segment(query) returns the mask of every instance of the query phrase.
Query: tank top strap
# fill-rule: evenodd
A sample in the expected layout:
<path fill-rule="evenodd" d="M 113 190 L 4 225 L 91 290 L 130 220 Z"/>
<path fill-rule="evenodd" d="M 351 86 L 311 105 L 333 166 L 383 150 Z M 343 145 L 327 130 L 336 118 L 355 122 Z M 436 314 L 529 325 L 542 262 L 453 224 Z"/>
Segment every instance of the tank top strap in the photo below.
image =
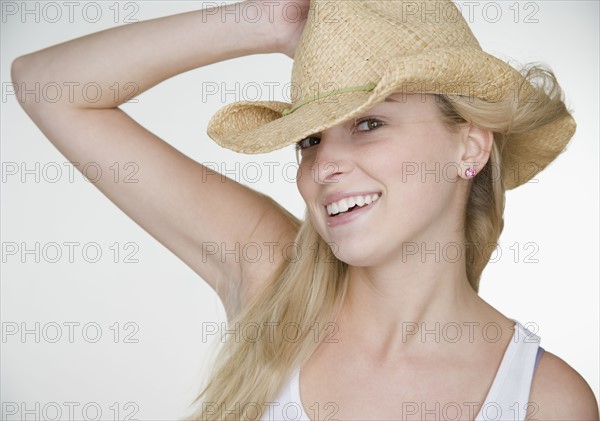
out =
<path fill-rule="evenodd" d="M 515 328 L 513 336 L 506 350 L 495 378 L 477 417 L 475 421 L 496 420 L 524 421 L 528 405 L 531 385 L 539 351 L 540 337 L 526 328 L 516 320 L 512 319 L 515 323 Z"/>
<path fill-rule="evenodd" d="M 285 421 L 289 420 L 302 421 L 311 421 L 303 407 L 301 402 L 299 386 L 299 379 L 300 367 L 294 369 L 288 381 L 282 387 L 276 399 L 267 406 L 261 417 L 260 421 Z"/>

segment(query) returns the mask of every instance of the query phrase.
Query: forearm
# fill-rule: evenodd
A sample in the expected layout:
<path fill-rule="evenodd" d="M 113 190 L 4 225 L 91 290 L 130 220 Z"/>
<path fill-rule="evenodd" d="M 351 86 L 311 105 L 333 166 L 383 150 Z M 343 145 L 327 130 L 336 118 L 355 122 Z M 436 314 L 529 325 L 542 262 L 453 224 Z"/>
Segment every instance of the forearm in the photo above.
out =
<path fill-rule="evenodd" d="M 37 99 L 18 94 L 21 89 L 34 89 L 34 84 L 57 84 L 65 92 L 55 104 L 84 108 L 113 108 L 159 83 L 178 74 L 209 64 L 245 55 L 274 52 L 268 28 L 262 22 L 254 22 L 234 19 L 241 2 L 214 9 L 201 10 L 134 23 L 91 34 L 20 57 L 13 63 L 12 74 L 17 90 L 17 96 L 23 105 L 34 103 L 44 103 L 44 98 Z M 91 90 L 91 94 L 82 90 L 86 86 Z M 229 13 L 222 15 L 226 6 Z"/>

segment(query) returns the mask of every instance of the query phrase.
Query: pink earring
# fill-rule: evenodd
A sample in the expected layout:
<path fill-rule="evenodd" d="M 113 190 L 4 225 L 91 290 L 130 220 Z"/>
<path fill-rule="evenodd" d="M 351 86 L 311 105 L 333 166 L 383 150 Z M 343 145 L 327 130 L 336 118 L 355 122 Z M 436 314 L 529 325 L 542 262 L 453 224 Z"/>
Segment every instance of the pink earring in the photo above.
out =
<path fill-rule="evenodd" d="M 470 167 L 466 170 L 466 174 L 467 178 L 471 179 L 475 177 L 476 173 L 476 171 L 473 167 Z"/>

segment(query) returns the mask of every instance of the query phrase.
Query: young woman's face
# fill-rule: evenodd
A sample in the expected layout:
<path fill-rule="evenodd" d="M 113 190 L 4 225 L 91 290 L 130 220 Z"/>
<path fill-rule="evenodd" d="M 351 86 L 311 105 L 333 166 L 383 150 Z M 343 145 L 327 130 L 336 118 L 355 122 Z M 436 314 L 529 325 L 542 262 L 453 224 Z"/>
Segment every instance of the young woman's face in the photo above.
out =
<path fill-rule="evenodd" d="M 464 172 L 461 147 L 464 130 L 452 131 L 444 124 L 434 96 L 394 94 L 356 119 L 336 126 L 298 142 L 302 156 L 297 176 L 297 186 L 306 203 L 311 222 L 323 239 L 330 244 L 337 258 L 353 266 L 371 266 L 394 259 L 406 251 L 402 244 L 411 243 L 430 249 L 460 227 L 461 202 L 459 192 L 464 186 L 459 175 Z"/>

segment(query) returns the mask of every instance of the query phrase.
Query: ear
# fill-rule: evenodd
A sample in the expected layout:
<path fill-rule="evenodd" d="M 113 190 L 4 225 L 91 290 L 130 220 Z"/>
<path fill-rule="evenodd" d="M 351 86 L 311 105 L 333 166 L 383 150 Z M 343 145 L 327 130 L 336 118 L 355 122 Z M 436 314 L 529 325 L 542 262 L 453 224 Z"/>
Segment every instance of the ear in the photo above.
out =
<path fill-rule="evenodd" d="M 463 128 L 462 145 L 462 154 L 460 158 L 461 166 L 461 177 L 468 179 L 467 170 L 472 167 L 478 174 L 488 162 L 494 140 L 493 133 L 490 129 L 485 129 L 472 124 L 468 124 Z"/>

